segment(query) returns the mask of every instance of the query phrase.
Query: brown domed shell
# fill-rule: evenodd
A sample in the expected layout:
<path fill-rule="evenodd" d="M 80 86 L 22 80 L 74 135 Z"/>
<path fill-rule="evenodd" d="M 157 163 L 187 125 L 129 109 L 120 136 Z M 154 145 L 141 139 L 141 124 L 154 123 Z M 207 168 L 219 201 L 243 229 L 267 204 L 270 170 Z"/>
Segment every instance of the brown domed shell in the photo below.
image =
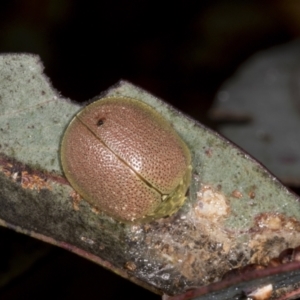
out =
<path fill-rule="evenodd" d="M 161 115 L 148 105 L 135 99 L 119 97 L 109 97 L 97 101 L 87 106 L 74 117 L 67 129 L 63 138 L 61 148 L 61 160 L 66 177 L 74 188 L 83 198 L 94 206 L 121 221 L 132 221 L 138 219 L 148 218 L 152 219 L 172 214 L 183 204 L 186 191 L 189 185 L 191 173 L 191 160 L 190 153 L 186 145 L 172 127 Z"/>

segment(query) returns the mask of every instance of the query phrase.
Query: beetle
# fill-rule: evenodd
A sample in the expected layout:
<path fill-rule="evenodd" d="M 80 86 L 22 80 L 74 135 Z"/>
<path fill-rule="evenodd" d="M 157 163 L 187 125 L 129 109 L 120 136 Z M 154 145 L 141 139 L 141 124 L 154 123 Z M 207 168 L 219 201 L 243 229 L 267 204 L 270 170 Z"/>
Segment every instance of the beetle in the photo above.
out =
<path fill-rule="evenodd" d="M 171 215 L 177 211 L 183 204 L 191 179 L 191 155 L 188 147 L 168 121 L 163 118 L 155 109 L 141 101 L 132 98 L 119 96 L 102 98 L 86 106 L 72 119 L 65 132 L 61 144 L 61 161 L 64 173 L 73 188 L 88 202 L 93 206 L 121 222 L 147 221 Z"/>

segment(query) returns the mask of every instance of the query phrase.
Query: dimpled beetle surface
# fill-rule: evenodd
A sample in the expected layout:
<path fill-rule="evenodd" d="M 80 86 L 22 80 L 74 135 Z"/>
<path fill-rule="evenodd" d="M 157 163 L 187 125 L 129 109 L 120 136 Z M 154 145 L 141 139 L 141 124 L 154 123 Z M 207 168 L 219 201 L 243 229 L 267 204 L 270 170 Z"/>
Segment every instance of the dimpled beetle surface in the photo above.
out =
<path fill-rule="evenodd" d="M 160 114 L 147 104 L 134 99 L 122 97 L 108 97 L 96 101 L 82 109 L 71 121 L 63 137 L 61 148 L 61 161 L 65 175 L 72 186 L 81 196 L 93 206 L 122 222 L 128 222 L 145 220 L 147 221 L 171 215 L 181 207 L 185 199 L 185 195 L 190 183 L 191 175 L 191 158 L 189 149 L 172 127 Z"/>

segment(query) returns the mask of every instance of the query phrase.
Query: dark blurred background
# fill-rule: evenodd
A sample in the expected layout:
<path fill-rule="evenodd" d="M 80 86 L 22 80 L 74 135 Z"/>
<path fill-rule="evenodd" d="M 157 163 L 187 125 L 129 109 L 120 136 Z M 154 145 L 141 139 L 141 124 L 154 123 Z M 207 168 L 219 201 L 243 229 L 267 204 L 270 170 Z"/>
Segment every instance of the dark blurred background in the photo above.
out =
<path fill-rule="evenodd" d="M 54 86 L 62 95 L 75 101 L 84 101 L 89 100 L 121 79 L 126 79 L 160 97 L 194 118 L 211 127 L 215 126 L 207 116 L 207 112 L 219 87 L 246 59 L 257 51 L 288 42 L 300 36 L 300 4 L 298 0 L 248 0 L 221 0 L 211 1 L 191 0 L 168 2 L 151 0 L 103 1 L 96 2 L 64 0 L 2 0 L 0 6 L 0 52 L 26 52 L 38 54 L 45 65 L 45 72 L 50 78 Z M 161 298 L 132 284 L 98 266 L 70 253 L 0 227 L 1 246 L 0 251 L 0 299 L 105 299 L 159 299 Z"/>

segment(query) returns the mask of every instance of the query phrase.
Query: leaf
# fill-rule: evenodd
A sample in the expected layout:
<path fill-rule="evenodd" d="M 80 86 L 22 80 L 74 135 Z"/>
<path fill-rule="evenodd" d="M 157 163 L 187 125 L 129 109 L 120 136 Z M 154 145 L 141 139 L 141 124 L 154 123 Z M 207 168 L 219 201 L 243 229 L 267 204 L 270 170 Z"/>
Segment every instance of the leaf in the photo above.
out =
<path fill-rule="evenodd" d="M 282 282 L 287 285 L 291 280 L 287 275 L 299 276 L 299 263 L 294 262 L 275 268 L 251 272 L 233 279 L 220 281 L 224 273 L 235 267 L 241 267 L 251 263 L 266 264 L 270 258 L 278 256 L 285 248 L 298 246 L 300 239 L 300 221 L 299 199 L 283 186 L 256 161 L 213 131 L 190 119 L 147 92 L 125 81 L 120 82 L 101 95 L 122 95 L 139 99 L 156 108 L 175 128 L 191 149 L 193 160 L 193 177 L 187 201 L 180 211 L 172 216 L 146 224 L 122 224 L 95 210 L 86 201 L 80 201 L 78 196 L 66 181 L 60 168 L 59 155 L 60 141 L 65 128 L 72 117 L 81 107 L 58 95 L 42 72 L 43 68 L 37 56 L 28 55 L 2 55 L 0 59 L 0 138 L 0 206 L 0 224 L 7 227 L 69 250 L 95 262 L 128 279 L 156 293 L 175 296 L 195 287 L 200 287 L 183 295 L 187 299 L 208 293 L 214 293 L 213 299 L 230 299 L 232 292 L 244 291 L 245 286 L 254 287 L 258 284 Z M 209 295 L 199 299 L 211 299 Z"/>
<path fill-rule="evenodd" d="M 299 58 L 300 44 L 298 40 L 284 45 L 269 49 L 255 55 L 242 65 L 235 75 L 224 84 L 219 91 L 211 111 L 211 115 L 215 120 L 230 121 L 220 125 L 220 132 L 247 151 L 264 164 L 285 183 L 289 185 L 300 186 L 300 145 L 299 130 L 300 124 L 299 77 L 300 73 L 299 64 Z"/>

